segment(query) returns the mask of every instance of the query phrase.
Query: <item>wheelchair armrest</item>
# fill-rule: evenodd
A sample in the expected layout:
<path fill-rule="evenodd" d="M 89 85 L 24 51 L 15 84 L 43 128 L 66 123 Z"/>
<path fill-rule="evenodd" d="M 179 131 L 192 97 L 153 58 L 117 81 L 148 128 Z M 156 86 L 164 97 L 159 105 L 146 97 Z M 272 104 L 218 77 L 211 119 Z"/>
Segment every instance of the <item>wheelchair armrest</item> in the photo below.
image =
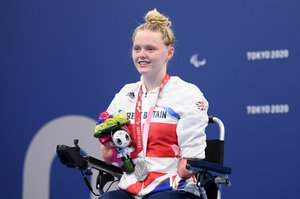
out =
<path fill-rule="evenodd" d="M 121 178 L 123 173 L 122 169 L 118 167 L 113 165 L 109 165 L 103 161 L 98 159 L 91 156 L 86 156 L 82 158 L 88 163 L 86 164 L 97 170 L 105 172 L 111 174 L 113 176 L 118 177 L 116 178 Z"/>
<path fill-rule="evenodd" d="M 187 160 L 187 163 L 186 168 L 189 170 L 201 172 L 213 172 L 218 173 L 223 175 L 230 174 L 231 174 L 231 168 L 227 167 L 217 164 L 211 162 L 196 160 Z"/>

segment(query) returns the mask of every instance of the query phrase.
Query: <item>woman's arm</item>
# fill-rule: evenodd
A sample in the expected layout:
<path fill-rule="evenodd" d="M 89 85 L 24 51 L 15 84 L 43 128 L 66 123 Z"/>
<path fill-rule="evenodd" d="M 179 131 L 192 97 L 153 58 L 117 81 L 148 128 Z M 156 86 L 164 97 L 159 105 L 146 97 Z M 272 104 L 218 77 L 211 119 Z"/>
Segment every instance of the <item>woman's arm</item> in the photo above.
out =
<path fill-rule="evenodd" d="M 186 158 L 182 158 L 179 163 L 178 168 L 178 175 L 182 178 L 189 178 L 197 173 L 198 172 L 190 172 L 190 171 L 186 169 L 187 160 Z"/>

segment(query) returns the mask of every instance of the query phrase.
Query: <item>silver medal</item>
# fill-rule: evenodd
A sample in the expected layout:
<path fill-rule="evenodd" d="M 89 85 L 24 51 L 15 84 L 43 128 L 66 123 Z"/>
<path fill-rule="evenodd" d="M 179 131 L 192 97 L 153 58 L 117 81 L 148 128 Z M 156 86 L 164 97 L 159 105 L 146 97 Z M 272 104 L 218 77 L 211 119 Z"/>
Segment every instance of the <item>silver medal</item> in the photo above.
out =
<path fill-rule="evenodd" d="M 146 162 L 143 160 L 141 161 L 139 161 L 135 166 L 134 170 L 134 174 L 137 180 L 140 181 L 144 181 L 146 178 L 148 174 L 148 170 Z"/>

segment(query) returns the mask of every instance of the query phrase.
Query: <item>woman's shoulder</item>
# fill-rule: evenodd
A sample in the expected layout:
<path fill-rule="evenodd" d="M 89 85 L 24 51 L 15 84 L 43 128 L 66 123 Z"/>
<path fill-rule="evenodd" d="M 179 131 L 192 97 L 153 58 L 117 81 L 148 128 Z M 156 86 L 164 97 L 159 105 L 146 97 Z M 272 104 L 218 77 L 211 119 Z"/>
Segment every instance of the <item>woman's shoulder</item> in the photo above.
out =
<path fill-rule="evenodd" d="M 172 89 L 178 89 L 178 91 L 186 92 L 189 91 L 197 91 L 201 92 L 199 88 L 194 84 L 186 81 L 177 76 L 171 76 L 170 86 L 174 88 Z"/>
<path fill-rule="evenodd" d="M 191 102 L 193 104 L 203 103 L 202 102 L 208 107 L 208 103 L 202 92 L 195 84 L 185 81 L 178 77 L 174 76 L 172 78 L 171 76 L 170 87 L 169 92 L 176 96 L 177 97 L 175 97 L 178 103 L 178 104 L 190 106 Z"/>
<path fill-rule="evenodd" d="M 124 85 L 121 89 L 119 93 L 124 93 L 135 92 L 140 87 L 141 83 L 141 81 L 139 81 L 132 83 L 128 83 Z"/>

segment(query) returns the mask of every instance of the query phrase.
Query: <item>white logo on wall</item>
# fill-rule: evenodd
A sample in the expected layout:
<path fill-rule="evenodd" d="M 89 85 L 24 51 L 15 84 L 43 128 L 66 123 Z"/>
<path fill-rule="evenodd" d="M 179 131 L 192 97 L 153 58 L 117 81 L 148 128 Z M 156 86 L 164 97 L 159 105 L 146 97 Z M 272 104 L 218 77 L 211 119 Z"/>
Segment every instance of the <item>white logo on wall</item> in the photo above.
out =
<path fill-rule="evenodd" d="M 246 52 L 247 60 L 251 61 L 260 60 L 278 59 L 285 59 L 289 57 L 289 50 L 287 49 L 280 49 L 278 50 L 272 50 L 254 51 L 250 51 Z"/>
<path fill-rule="evenodd" d="M 206 63 L 206 59 L 199 59 L 198 54 L 193 54 L 195 55 L 192 55 L 190 59 L 190 63 L 196 67 L 197 68 L 198 68 L 205 65 Z"/>
<path fill-rule="evenodd" d="M 97 158 L 101 152 L 101 147 L 100 147 L 97 139 L 93 139 L 92 136 L 87 136 L 87 133 L 92 132 L 96 121 L 85 116 L 75 115 L 70 115 L 54 119 L 43 126 L 37 133 L 32 140 L 26 154 L 23 171 L 23 199 L 48 199 L 50 195 L 49 193 L 51 178 L 50 180 L 51 166 L 56 155 L 55 151 L 57 144 L 65 144 L 71 146 L 73 145 L 73 139 L 79 139 L 86 153 Z M 96 175 L 92 175 L 92 187 L 96 187 Z M 89 198 L 93 198 L 93 194 L 91 193 Z"/>
<path fill-rule="evenodd" d="M 272 105 L 250 105 L 246 106 L 246 108 L 247 114 L 251 115 L 258 114 L 287 114 L 289 111 L 289 105 L 287 104 L 274 104 Z"/>

